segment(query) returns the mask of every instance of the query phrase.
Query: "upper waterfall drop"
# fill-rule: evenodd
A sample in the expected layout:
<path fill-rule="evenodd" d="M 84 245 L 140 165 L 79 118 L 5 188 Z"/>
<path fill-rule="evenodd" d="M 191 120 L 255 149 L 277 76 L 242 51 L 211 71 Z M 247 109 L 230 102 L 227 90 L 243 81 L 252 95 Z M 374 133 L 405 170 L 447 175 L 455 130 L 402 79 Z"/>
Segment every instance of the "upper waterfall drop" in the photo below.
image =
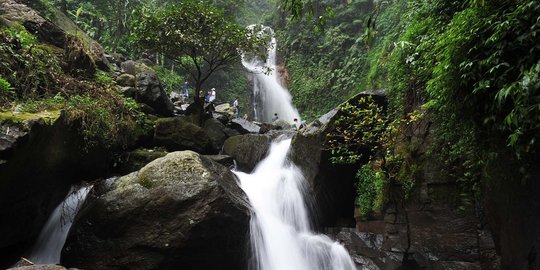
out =
<path fill-rule="evenodd" d="M 300 116 L 297 110 L 292 103 L 292 97 L 286 88 L 280 82 L 276 67 L 277 47 L 277 42 L 274 36 L 274 31 L 270 27 L 262 26 L 261 33 L 269 34 L 271 38 L 268 45 L 268 54 L 265 61 L 257 57 L 251 57 L 249 60 L 244 54 L 242 61 L 243 66 L 252 74 L 253 86 L 253 97 L 254 119 L 259 121 L 270 122 L 276 112 L 280 119 L 285 120 L 291 124 L 296 117 L 300 122 Z M 254 28 L 255 24 L 247 27 Z"/>

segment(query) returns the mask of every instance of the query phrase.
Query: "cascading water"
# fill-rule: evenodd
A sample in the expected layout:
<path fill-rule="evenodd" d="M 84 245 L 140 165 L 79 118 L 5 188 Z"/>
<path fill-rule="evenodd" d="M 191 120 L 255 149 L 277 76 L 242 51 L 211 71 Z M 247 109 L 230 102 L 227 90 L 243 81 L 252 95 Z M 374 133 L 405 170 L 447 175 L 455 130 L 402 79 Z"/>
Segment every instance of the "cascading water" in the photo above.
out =
<path fill-rule="evenodd" d="M 253 96 L 254 118 L 259 121 L 270 122 L 276 112 L 281 120 L 282 119 L 292 123 L 294 118 L 300 119 L 298 111 L 293 107 L 291 102 L 292 98 L 287 89 L 280 84 L 277 70 L 276 69 L 277 42 L 273 35 L 274 33 L 272 29 L 264 26 L 262 31 L 270 35 L 271 39 L 269 46 L 267 59 L 264 62 L 256 57 L 248 58 L 243 56 L 242 63 L 247 70 L 253 74 Z"/>
<path fill-rule="evenodd" d="M 52 213 L 42 230 L 28 257 L 29 260 L 35 264 L 56 264 L 60 263 L 61 251 L 63 247 L 74 218 L 93 186 L 85 186 L 74 192 L 70 192 L 63 202 L 58 205 Z"/>
<path fill-rule="evenodd" d="M 268 156 L 259 163 L 252 174 L 234 172 L 240 179 L 242 189 L 246 192 L 253 209 L 250 225 L 252 250 L 253 254 L 251 265 L 252 270 L 351 270 L 356 269 L 352 260 L 344 247 L 323 235 L 316 235 L 311 230 L 304 198 L 306 191 L 303 175 L 298 168 L 287 159 L 287 154 L 290 147 L 291 139 L 273 143 Z"/>

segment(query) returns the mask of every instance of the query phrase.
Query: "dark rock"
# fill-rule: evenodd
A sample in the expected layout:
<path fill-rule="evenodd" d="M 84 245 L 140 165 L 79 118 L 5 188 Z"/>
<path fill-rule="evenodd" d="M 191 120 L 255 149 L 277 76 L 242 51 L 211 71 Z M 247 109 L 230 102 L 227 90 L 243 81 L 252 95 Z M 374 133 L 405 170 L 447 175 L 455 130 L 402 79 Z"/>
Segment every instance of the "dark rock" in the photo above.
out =
<path fill-rule="evenodd" d="M 271 130 L 281 130 L 283 129 L 281 126 L 268 123 L 255 123 L 260 127 L 259 132 L 261 134 L 263 134 L 268 132 Z"/>
<path fill-rule="evenodd" d="M 180 266 L 184 269 L 246 269 L 246 248 L 249 223 L 249 213 L 245 193 L 238 187 L 235 177 L 227 168 L 191 151 L 171 153 L 150 163 L 138 172 L 120 178 L 105 192 L 89 198 L 89 202 L 80 212 L 72 228 L 62 254 L 62 264 L 85 269 L 176 269 Z"/>
<path fill-rule="evenodd" d="M 168 153 L 163 149 L 138 149 L 130 152 L 122 153 L 115 163 L 115 172 L 118 172 L 120 174 L 127 174 L 139 170 L 147 164 L 156 159 L 164 156 Z"/>
<path fill-rule="evenodd" d="M 260 127 L 253 123 L 249 121 L 239 118 L 235 119 L 234 119 L 229 122 L 229 127 L 235 130 L 236 130 L 242 134 L 253 133 L 258 134 L 260 130 Z"/>
<path fill-rule="evenodd" d="M 209 119 L 204 122 L 203 128 L 206 134 L 207 134 L 211 141 L 215 152 L 219 152 L 221 149 L 225 141 L 229 136 L 228 135 L 225 131 L 226 127 L 220 122 L 217 120 L 213 118 Z"/>
<path fill-rule="evenodd" d="M 0 268 L 4 269 L 14 264 L 20 257 L 24 250 L 28 249 L 38 234 L 53 209 L 63 200 L 71 185 L 84 178 L 86 180 L 100 177 L 102 172 L 107 171 L 109 159 L 106 149 L 90 147 L 83 151 L 83 141 L 77 131 L 76 127 L 67 126 L 63 117 L 40 114 L 31 115 L 25 114 L 20 116 L 12 115 L 19 120 L 10 120 L 0 119 L 2 130 L 10 130 L 10 134 L 18 129 L 18 134 L 10 139 L 14 141 L 0 153 L 6 161 L 0 167 L 0 236 Z"/>
<path fill-rule="evenodd" d="M 154 65 L 154 61 L 153 63 L 150 59 L 146 58 L 142 58 L 144 59 L 140 59 L 140 62 L 148 66 L 150 66 Z"/>
<path fill-rule="evenodd" d="M 124 73 L 117 77 L 115 81 L 119 86 L 130 87 L 134 87 L 136 83 L 136 81 L 135 76 L 127 73 Z"/>
<path fill-rule="evenodd" d="M 292 129 L 291 126 L 291 124 L 285 120 L 282 119 L 278 119 L 271 124 L 278 127 L 279 127 L 284 130 L 288 130 Z"/>
<path fill-rule="evenodd" d="M 265 157 L 272 141 L 281 135 L 292 136 L 292 133 L 289 133 L 277 131 L 273 131 L 265 134 L 247 134 L 230 137 L 225 142 L 223 148 L 223 153 L 231 156 L 235 159 L 238 170 L 249 172 L 253 170 L 256 164 Z"/>
<path fill-rule="evenodd" d="M 229 168 L 233 167 L 234 165 L 234 158 L 230 156 L 226 155 L 205 155 L 205 156 L 218 163 Z"/>
<path fill-rule="evenodd" d="M 228 115 L 221 113 L 217 112 L 213 112 L 212 115 L 213 118 L 219 121 L 223 124 L 225 125 L 229 122 L 229 118 Z"/>
<path fill-rule="evenodd" d="M 8 268 L 8 270 L 67 270 L 67 268 L 63 267 L 64 266 L 49 264 L 51 265 L 35 265 L 16 267 L 12 268 Z"/>
<path fill-rule="evenodd" d="M 163 89 L 155 71 L 145 66 L 144 66 L 141 71 L 137 72 L 136 77 L 136 82 L 137 92 L 136 99 L 137 101 L 148 105 L 153 108 L 155 112 L 163 116 L 173 116 L 174 106 L 168 96 Z"/>
<path fill-rule="evenodd" d="M 189 121 L 188 117 L 176 117 L 172 118 L 161 118 L 156 123 L 154 141 L 156 145 L 165 147 L 168 151 L 191 150 L 204 154 L 218 153 L 212 148 L 212 142 L 210 138 L 203 129 Z"/>
<path fill-rule="evenodd" d="M 128 97 L 135 98 L 135 97 L 137 93 L 137 89 L 134 87 L 127 86 L 119 89 L 119 93 L 126 97 Z"/>

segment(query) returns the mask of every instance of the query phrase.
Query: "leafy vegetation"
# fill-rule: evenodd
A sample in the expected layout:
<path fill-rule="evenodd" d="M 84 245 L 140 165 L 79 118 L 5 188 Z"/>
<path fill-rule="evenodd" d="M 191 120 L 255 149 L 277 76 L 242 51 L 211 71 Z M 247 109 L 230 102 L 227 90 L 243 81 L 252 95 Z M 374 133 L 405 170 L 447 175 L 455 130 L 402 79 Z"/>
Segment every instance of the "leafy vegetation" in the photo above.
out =
<path fill-rule="evenodd" d="M 132 23 L 133 37 L 142 47 L 163 53 L 186 71 L 195 83 L 195 96 L 198 100 L 200 89 L 205 82 L 214 72 L 224 68 L 235 60 L 239 60 L 239 51 L 249 52 L 260 48 L 262 44 L 262 39 L 259 35 L 249 34 L 248 30 L 223 15 L 223 11 L 205 3 L 194 1 L 184 1 L 180 3 L 168 5 L 162 8 L 152 10 L 147 6 L 137 9 L 135 13 L 136 20 Z"/>

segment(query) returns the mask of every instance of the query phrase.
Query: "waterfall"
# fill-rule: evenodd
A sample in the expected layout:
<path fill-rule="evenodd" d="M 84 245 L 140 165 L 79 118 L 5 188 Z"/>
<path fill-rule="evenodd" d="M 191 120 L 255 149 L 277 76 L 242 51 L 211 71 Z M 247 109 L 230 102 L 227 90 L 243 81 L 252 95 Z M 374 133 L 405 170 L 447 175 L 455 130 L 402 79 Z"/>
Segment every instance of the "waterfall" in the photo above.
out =
<path fill-rule="evenodd" d="M 74 218 L 92 187 L 93 186 L 85 186 L 75 191 L 73 189 L 66 197 L 63 202 L 60 203 L 51 214 L 45 225 L 40 233 L 36 242 L 31 250 L 28 259 L 35 264 L 56 264 L 60 263 L 60 259 L 61 251 L 63 247 Z"/>
<path fill-rule="evenodd" d="M 267 157 L 259 163 L 252 174 L 248 174 L 241 172 L 233 172 L 239 177 L 242 188 L 247 195 L 253 208 L 250 224 L 251 236 L 251 245 L 253 254 L 251 265 L 252 270 L 350 270 L 356 269 L 354 263 L 343 246 L 322 235 L 317 235 L 312 232 L 305 201 L 306 189 L 303 176 L 300 170 L 286 158 L 291 143 L 291 139 L 273 142 Z"/>
<path fill-rule="evenodd" d="M 256 57 L 249 58 L 245 56 L 242 57 L 242 63 L 247 70 L 252 73 L 253 87 L 253 97 L 254 119 L 259 121 L 270 122 L 276 112 L 281 120 L 282 119 L 292 123 L 295 117 L 300 121 L 300 117 L 298 112 L 292 104 L 292 98 L 287 89 L 280 84 L 278 73 L 276 69 L 277 42 L 272 29 L 264 26 L 262 31 L 270 35 L 271 39 L 269 44 L 268 55 L 266 61 L 262 61 Z"/>

